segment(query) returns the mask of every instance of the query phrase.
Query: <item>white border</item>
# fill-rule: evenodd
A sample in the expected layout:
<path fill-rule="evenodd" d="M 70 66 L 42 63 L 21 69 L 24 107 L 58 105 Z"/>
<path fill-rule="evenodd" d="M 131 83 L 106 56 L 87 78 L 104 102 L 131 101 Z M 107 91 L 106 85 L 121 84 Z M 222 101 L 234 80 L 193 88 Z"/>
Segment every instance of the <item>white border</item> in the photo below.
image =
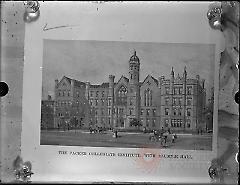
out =
<path fill-rule="evenodd" d="M 173 3 L 157 2 L 143 3 L 137 2 L 111 3 L 45 2 L 40 4 L 40 9 L 41 13 L 39 19 L 35 22 L 25 24 L 25 49 L 23 83 L 22 140 L 22 156 L 24 160 L 28 160 L 32 162 L 33 170 L 34 174 L 31 179 L 33 181 L 66 181 L 79 182 L 106 181 L 135 182 L 139 181 L 146 182 L 170 182 L 174 183 L 189 182 L 211 182 L 208 173 L 208 169 L 211 159 L 216 157 L 217 143 L 218 97 L 219 75 L 219 65 L 220 53 L 224 46 L 223 39 L 221 33 L 210 28 L 206 15 L 208 8 L 209 2 L 187 3 Z M 58 155 L 59 150 L 83 151 L 120 152 L 127 152 L 136 153 L 139 149 L 104 148 L 65 146 L 40 146 L 40 127 L 41 97 L 43 46 L 43 39 L 72 40 L 94 40 L 117 41 L 155 42 L 178 43 L 209 43 L 216 44 L 215 60 L 214 99 L 214 124 L 213 151 L 172 150 L 166 149 L 157 150 L 163 153 L 172 153 L 191 154 L 195 159 L 190 161 L 172 160 L 162 160 L 157 171 L 149 173 L 138 167 L 132 159 L 126 158 L 96 157 L 74 157 L 67 155 Z M 47 27 L 52 27 L 66 25 L 72 25 L 71 29 L 69 28 L 62 28 L 45 31 L 42 30 L 47 22 Z M 120 25 L 123 22 L 128 25 L 126 29 L 122 29 Z"/>

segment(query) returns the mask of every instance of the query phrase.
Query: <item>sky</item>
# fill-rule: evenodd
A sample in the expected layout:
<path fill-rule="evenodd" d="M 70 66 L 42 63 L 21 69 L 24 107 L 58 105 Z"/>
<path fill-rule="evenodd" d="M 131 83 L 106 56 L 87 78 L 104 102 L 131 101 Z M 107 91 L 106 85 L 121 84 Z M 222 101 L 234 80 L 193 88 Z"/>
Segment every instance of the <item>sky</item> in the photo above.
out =
<path fill-rule="evenodd" d="M 42 98 L 46 99 L 48 94 L 54 97 L 54 83 L 55 79 L 61 80 L 63 76 L 66 76 L 84 82 L 89 82 L 92 84 L 100 84 L 103 82 L 108 82 L 108 77 L 110 74 L 115 75 L 115 83 L 119 80 L 122 75 L 128 77 L 128 62 L 135 49 L 140 61 L 140 81 L 143 81 L 147 75 L 151 75 L 157 79 L 160 76 L 164 75 L 166 79 L 170 77 L 171 68 L 174 68 L 175 75 L 179 74 L 181 77 L 185 66 L 187 67 L 188 78 L 196 78 L 196 75 L 200 75 L 200 79 L 205 79 L 205 83 L 207 92 L 207 99 L 209 96 L 210 88 L 213 87 L 214 71 L 214 62 L 215 46 L 207 44 L 170 43 L 123 42 L 115 41 L 94 41 L 72 40 L 49 40 L 44 40 L 43 59 L 43 82 L 43 91 Z"/>

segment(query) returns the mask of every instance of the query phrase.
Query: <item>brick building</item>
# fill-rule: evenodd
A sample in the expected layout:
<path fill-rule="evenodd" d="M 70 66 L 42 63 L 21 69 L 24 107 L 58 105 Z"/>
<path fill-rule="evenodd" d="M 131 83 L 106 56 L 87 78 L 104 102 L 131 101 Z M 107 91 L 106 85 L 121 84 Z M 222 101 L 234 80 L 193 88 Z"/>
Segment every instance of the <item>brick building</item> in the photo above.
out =
<path fill-rule="evenodd" d="M 195 79 L 188 78 L 185 66 L 182 77 L 179 75 L 175 76 L 172 68 L 169 80 L 162 76 L 157 79 L 149 75 L 141 82 L 139 81 L 140 67 L 140 60 L 135 52 L 129 59 L 128 66 L 129 64 L 128 78 L 122 75 L 117 82 L 114 75 L 109 75 L 109 81 L 99 85 L 95 85 L 88 82 L 82 82 L 65 77 L 64 76 L 60 82 L 56 81 L 55 86 L 56 108 L 55 125 L 63 120 L 68 120 L 74 116 L 83 121 L 86 127 L 93 125 L 108 128 L 116 128 L 131 129 L 130 122 L 134 117 L 141 122 L 143 127 L 150 129 L 158 129 L 162 127 L 169 127 L 175 130 L 186 130 L 195 131 L 200 128 L 204 128 L 205 121 L 203 116 L 203 112 L 206 102 L 206 94 L 203 80 L 197 75 Z M 75 111 L 70 110 L 71 105 L 75 105 Z"/>
<path fill-rule="evenodd" d="M 160 77 L 160 81 L 161 99 L 161 121 L 163 124 L 163 126 L 173 128 L 176 130 L 195 130 L 202 129 L 202 130 L 206 127 L 203 112 L 205 108 L 206 104 L 206 91 L 204 86 L 205 80 L 201 80 L 198 74 L 195 79 L 188 78 L 186 68 L 185 66 L 183 74 L 181 77 L 179 74 L 175 77 L 173 67 L 171 72 L 170 79 L 167 79 L 163 76 Z"/>
<path fill-rule="evenodd" d="M 61 80 L 62 81 L 55 80 L 55 107 L 54 122 L 54 126 L 55 128 L 62 127 L 66 128 L 71 122 L 72 119 L 74 119 L 77 125 L 70 125 L 73 126 L 82 126 L 79 124 L 83 123 L 84 120 L 88 113 L 88 103 L 85 98 L 86 84 L 82 82 L 64 76 Z"/>

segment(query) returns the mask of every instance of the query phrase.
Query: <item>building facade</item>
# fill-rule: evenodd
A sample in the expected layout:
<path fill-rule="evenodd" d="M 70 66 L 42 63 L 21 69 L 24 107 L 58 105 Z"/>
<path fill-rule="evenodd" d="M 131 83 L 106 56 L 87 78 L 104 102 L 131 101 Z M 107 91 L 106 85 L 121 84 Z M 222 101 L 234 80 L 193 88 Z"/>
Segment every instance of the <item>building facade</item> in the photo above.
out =
<path fill-rule="evenodd" d="M 198 74 L 194 79 L 188 78 L 186 66 L 181 77 L 179 74 L 175 76 L 173 68 L 170 75 L 170 79 L 166 79 L 164 75 L 156 79 L 150 75 L 145 78 L 143 82 L 139 82 L 140 68 L 140 60 L 135 52 L 130 58 L 128 63 L 129 67 L 128 73 L 128 77 L 122 76 L 117 82 L 114 75 L 109 75 L 109 81 L 98 85 L 94 85 L 87 82 L 82 82 L 64 77 L 60 82 L 56 81 L 55 86 L 56 107 L 55 126 L 63 120 L 71 119 L 74 116 L 83 121 L 86 127 L 92 127 L 96 126 L 106 128 L 113 128 L 132 129 L 130 123 L 132 119 L 137 119 L 143 125 L 139 128 L 158 129 L 165 127 L 175 130 L 184 130 L 195 131 L 200 128 L 204 127 L 205 123 L 203 113 L 206 102 L 206 93 L 203 81 Z M 77 108 L 72 111 L 68 109 L 73 106 Z"/>
<path fill-rule="evenodd" d="M 203 112 L 205 108 L 206 104 L 206 91 L 204 85 L 205 81 L 200 79 L 198 74 L 195 79 L 188 78 L 186 68 L 185 66 L 184 71 L 182 77 L 178 74 L 176 78 L 172 67 L 170 78 L 171 79 L 167 79 L 163 76 L 160 77 L 161 105 L 161 121 L 164 127 L 169 127 L 175 130 L 191 130 L 189 131 L 203 130 L 205 127 L 205 121 Z"/>
<path fill-rule="evenodd" d="M 61 80 L 62 81 L 55 80 L 55 106 L 54 123 L 54 127 L 57 128 L 61 127 L 65 128 L 70 125 L 76 127 L 82 126 L 80 124 L 88 117 L 88 103 L 85 97 L 86 85 L 85 83 L 64 76 Z M 73 122 L 77 125 L 71 125 L 71 122 Z"/>
<path fill-rule="evenodd" d="M 52 100 L 52 97 L 48 95 L 48 99 L 46 100 L 42 100 L 41 103 L 41 129 L 50 129 L 54 128 L 54 118 L 55 106 L 55 102 L 56 101 Z"/>

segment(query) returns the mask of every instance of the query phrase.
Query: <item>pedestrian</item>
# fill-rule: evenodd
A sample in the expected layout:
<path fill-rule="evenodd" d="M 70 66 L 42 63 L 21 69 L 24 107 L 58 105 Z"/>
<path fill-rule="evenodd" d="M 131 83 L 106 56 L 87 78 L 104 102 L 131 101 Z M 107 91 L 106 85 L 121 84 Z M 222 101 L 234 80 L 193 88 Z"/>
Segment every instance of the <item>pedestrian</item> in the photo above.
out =
<path fill-rule="evenodd" d="M 175 143 L 175 134 L 173 132 L 172 137 L 172 143 Z"/>
<path fill-rule="evenodd" d="M 165 135 L 164 138 L 164 143 L 166 146 L 167 139 L 167 135 Z"/>
<path fill-rule="evenodd" d="M 115 133 L 116 139 L 118 137 L 118 133 L 116 129 L 115 131 Z"/>

